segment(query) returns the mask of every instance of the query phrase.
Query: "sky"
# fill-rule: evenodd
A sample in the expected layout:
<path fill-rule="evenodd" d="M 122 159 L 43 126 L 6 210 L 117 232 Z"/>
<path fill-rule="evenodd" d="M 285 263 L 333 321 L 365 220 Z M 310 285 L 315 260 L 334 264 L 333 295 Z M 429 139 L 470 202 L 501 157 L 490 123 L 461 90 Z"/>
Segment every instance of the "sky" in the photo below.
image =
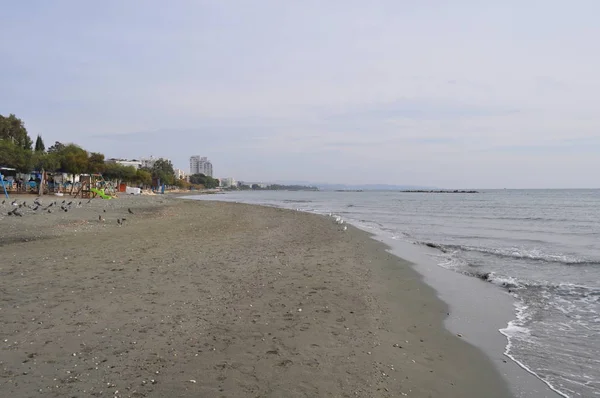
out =
<path fill-rule="evenodd" d="M 599 0 L 509 0 L 501 1 L 383 0 L 364 1 L 198 0 L 107 0 L 100 2 L 28 0 L 3 3 L 0 18 L 0 114 L 20 116 L 32 137 L 41 134 L 47 146 L 56 141 L 77 143 L 87 149 L 118 158 L 163 157 L 171 159 L 176 167 L 188 170 L 190 155 L 208 156 L 217 176 L 249 181 L 300 181 L 358 184 L 404 184 L 453 188 L 600 188 L 600 47 Z"/>

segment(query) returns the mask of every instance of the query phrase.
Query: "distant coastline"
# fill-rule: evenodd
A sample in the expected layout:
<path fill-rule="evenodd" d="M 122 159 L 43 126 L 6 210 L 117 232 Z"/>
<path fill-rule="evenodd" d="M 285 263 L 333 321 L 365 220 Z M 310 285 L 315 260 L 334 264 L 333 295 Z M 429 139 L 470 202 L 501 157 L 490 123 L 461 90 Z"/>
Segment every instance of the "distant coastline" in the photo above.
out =
<path fill-rule="evenodd" d="M 479 191 L 471 190 L 403 190 L 399 192 L 410 193 L 428 193 L 441 194 L 452 193 L 471 194 L 476 194 L 480 193 Z"/>

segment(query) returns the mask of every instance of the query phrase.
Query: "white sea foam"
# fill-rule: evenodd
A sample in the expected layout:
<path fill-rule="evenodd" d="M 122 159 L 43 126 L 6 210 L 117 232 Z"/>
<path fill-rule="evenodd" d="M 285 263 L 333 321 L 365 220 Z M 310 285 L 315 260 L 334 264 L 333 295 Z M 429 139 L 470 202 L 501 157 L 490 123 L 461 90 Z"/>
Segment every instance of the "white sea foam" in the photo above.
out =
<path fill-rule="evenodd" d="M 528 306 L 519 301 L 515 302 L 516 316 L 517 319 L 509 322 L 506 328 L 498 330 L 507 338 L 507 343 L 504 354 L 506 356 L 516 363 L 522 368 L 546 384 L 551 389 L 563 397 L 570 398 L 567 394 L 559 390 L 524 363 L 516 358 L 512 351 L 514 340 L 521 340 L 530 341 L 531 333 L 531 329 L 522 326 L 525 321 L 529 319 L 530 315 Z"/>

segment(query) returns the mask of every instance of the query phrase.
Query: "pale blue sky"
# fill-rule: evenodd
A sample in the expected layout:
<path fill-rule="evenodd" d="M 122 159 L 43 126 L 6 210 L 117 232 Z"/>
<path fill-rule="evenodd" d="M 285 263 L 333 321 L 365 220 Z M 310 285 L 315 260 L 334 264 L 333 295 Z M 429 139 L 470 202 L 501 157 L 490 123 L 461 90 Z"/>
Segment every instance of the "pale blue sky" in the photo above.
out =
<path fill-rule="evenodd" d="M 189 155 L 209 156 L 219 177 L 231 176 L 244 180 L 302 180 L 327 182 L 413 184 L 426 186 L 490 188 L 599 187 L 600 160 L 600 23 L 600 0 L 554 1 L 468 1 L 398 0 L 258 1 L 141 0 L 89 2 L 76 0 L 22 1 L 3 2 L 0 14 L 0 114 L 15 113 L 24 120 L 32 136 L 41 133 L 48 145 L 55 141 L 74 142 L 112 157 L 164 156 L 172 159 L 176 167 L 187 169 Z"/>

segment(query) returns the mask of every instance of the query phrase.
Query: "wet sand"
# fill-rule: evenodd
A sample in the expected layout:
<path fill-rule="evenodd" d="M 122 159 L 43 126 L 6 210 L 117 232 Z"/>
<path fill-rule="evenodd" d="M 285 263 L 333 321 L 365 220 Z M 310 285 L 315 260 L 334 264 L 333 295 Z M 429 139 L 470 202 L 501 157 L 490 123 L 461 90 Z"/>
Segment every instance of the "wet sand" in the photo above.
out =
<path fill-rule="evenodd" d="M 188 397 L 510 397 L 509 389 L 486 356 L 442 326 L 448 310 L 408 263 L 388 253 L 385 246 L 351 226 L 346 231 L 329 218 L 285 210 L 228 203 L 190 201 L 163 196 L 141 196 L 105 201 L 97 199 L 65 211 L 44 212 L 23 211 L 23 217 L 5 216 L 10 207 L 0 208 L 0 388 L 7 397 L 55 396 Z M 116 222 L 125 217 L 122 227 Z"/>

